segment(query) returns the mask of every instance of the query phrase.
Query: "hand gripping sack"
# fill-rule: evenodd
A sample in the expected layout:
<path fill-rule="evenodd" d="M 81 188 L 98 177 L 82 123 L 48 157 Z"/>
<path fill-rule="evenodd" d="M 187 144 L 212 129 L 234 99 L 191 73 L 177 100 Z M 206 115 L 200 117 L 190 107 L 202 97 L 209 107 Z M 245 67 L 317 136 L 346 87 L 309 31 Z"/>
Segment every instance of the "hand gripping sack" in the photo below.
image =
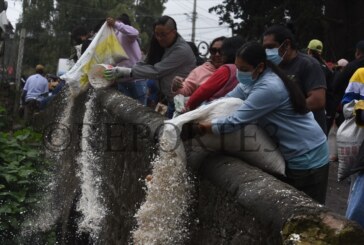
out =
<path fill-rule="evenodd" d="M 344 106 L 343 111 L 345 120 L 338 129 L 337 134 L 338 160 L 339 163 L 338 168 L 338 180 L 342 181 L 352 173 L 351 169 L 352 170 L 356 164 L 358 152 L 364 138 L 364 129 L 357 125 L 354 113 L 354 107 L 357 101 L 354 100 Z"/>
<path fill-rule="evenodd" d="M 86 88 L 89 81 L 88 77 L 88 73 L 95 65 L 100 64 L 104 64 L 115 65 L 124 59 L 127 59 L 128 57 L 123 47 L 122 47 L 117 39 L 113 29 L 107 26 L 106 21 L 97 33 L 88 47 L 72 68 L 65 74 L 61 76 L 61 79 L 65 80 L 69 85 L 73 94 L 77 95 L 80 91 Z"/>
<path fill-rule="evenodd" d="M 233 133 L 218 135 L 212 135 L 210 134 L 195 138 L 191 140 L 192 150 L 204 152 L 209 151 L 222 152 L 225 154 L 239 158 L 250 164 L 260 168 L 265 171 L 275 175 L 285 176 L 285 161 L 277 146 L 264 130 L 257 125 L 251 124 Z M 168 123 L 173 124 L 181 130 L 183 124 L 190 122 L 198 122 L 231 115 L 236 110 L 244 103 L 243 100 L 236 98 L 221 98 L 187 113 L 181 115 L 165 122 Z"/>

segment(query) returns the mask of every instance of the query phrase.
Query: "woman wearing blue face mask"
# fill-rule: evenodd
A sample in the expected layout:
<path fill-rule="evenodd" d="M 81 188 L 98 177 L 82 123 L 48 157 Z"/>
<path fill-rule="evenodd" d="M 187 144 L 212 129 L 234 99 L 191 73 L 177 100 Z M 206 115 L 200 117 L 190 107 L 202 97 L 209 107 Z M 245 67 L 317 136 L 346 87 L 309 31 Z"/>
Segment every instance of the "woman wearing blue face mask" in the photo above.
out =
<path fill-rule="evenodd" d="M 238 50 L 235 61 L 239 85 L 226 96 L 240 98 L 245 102 L 238 110 L 228 117 L 218 118 L 208 122 L 201 122 L 196 129 L 199 134 L 207 133 L 220 134 L 233 132 L 250 123 L 258 123 L 273 139 L 277 144 L 286 162 L 286 172 L 287 178 L 283 180 L 304 192 L 318 202 L 323 204 L 325 200 L 328 172 L 328 148 L 325 134 L 315 120 L 312 113 L 307 110 L 304 95 L 294 82 L 289 79 L 275 64 L 268 60 L 264 48 L 259 44 L 254 42 L 245 44 Z"/>

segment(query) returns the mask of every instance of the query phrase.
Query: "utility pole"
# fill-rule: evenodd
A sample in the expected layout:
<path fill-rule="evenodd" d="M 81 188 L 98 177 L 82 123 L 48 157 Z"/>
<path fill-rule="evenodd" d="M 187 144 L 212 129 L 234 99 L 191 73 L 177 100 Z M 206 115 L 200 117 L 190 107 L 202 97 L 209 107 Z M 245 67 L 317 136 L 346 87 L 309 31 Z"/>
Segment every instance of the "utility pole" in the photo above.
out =
<path fill-rule="evenodd" d="M 193 10 L 192 15 L 192 29 L 191 42 L 194 43 L 195 43 L 195 34 L 196 24 L 197 14 L 196 10 L 197 0 L 194 0 Z"/>
<path fill-rule="evenodd" d="M 14 106 L 14 110 L 13 112 L 14 116 L 17 115 L 19 107 L 20 95 L 20 85 L 21 81 L 22 65 L 23 59 L 24 47 L 26 31 L 23 27 L 20 32 L 19 44 L 18 49 L 18 53 L 16 69 L 16 74 L 15 78 L 16 86 L 16 93 Z"/>

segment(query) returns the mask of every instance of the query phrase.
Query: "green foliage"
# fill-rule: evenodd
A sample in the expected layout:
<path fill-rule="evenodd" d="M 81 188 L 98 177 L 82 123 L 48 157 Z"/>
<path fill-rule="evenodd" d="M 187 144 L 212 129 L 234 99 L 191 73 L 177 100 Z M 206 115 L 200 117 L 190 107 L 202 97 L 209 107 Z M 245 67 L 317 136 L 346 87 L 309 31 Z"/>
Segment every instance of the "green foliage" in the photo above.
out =
<path fill-rule="evenodd" d="M 310 39 L 320 39 L 324 44 L 324 50 L 323 54 L 328 60 L 332 59 L 337 60 L 343 57 L 349 59 L 353 58 L 355 44 L 364 37 L 359 23 L 363 23 L 364 19 L 362 12 L 364 6 L 364 2 L 360 1 L 355 1 L 325 0 L 307 0 L 303 1 L 291 0 L 225 0 L 220 4 L 208 10 L 216 13 L 219 17 L 220 23 L 226 23 L 233 29 L 233 33 L 240 35 L 248 40 L 256 39 L 261 40 L 262 34 L 267 27 L 273 24 L 288 24 L 294 30 L 298 44 L 300 48 L 305 48 Z"/>
<path fill-rule="evenodd" d="M 142 48 L 147 51 L 149 41 L 151 36 L 152 36 L 153 30 L 152 25 L 155 21 L 157 18 L 161 16 L 165 8 L 163 4 L 167 2 L 167 0 L 139 0 L 136 6 L 136 21 L 138 24 L 141 31 L 142 43 Z"/>
<path fill-rule="evenodd" d="M 40 188 L 47 175 L 47 162 L 43 160 L 40 149 L 41 135 L 32 131 L 31 129 L 23 129 L 13 132 L 0 132 L 0 242 L 10 241 L 14 239 L 19 235 L 22 223 L 36 205 L 41 199 Z"/>
<path fill-rule="evenodd" d="M 311 31 L 316 30 L 320 31 L 320 20 L 322 16 L 322 9 L 324 5 L 324 0 L 293 1 L 291 0 L 256 0 L 252 1 L 240 0 L 226 0 L 221 4 L 214 7 L 209 10 L 211 12 L 216 12 L 220 17 L 221 22 L 228 23 L 233 29 L 235 34 L 239 34 L 248 39 L 259 39 L 267 26 L 274 24 L 284 24 L 288 21 L 295 23 L 295 28 L 302 30 L 303 27 L 309 27 Z"/>
<path fill-rule="evenodd" d="M 0 105 L 0 129 L 4 128 L 6 125 L 6 115 L 5 117 L 6 112 L 5 108 Z"/>

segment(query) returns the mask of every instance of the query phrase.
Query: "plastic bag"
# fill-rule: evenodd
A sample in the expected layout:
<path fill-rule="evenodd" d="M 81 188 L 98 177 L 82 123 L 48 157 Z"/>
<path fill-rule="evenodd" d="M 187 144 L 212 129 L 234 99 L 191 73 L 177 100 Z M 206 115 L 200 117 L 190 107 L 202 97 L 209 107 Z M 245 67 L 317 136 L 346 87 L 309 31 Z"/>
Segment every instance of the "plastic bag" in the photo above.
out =
<path fill-rule="evenodd" d="M 358 152 L 364 138 L 364 129 L 360 127 L 356 124 L 356 119 L 354 113 L 354 107 L 357 101 L 354 100 L 344 106 L 343 111 L 345 120 L 338 129 L 337 134 L 338 160 L 339 163 L 338 168 L 338 181 L 341 181 L 351 175 L 353 169 L 356 164 Z"/>
<path fill-rule="evenodd" d="M 363 206 L 364 200 L 364 173 L 363 173 L 357 176 L 353 185 L 349 196 L 348 205 L 346 212 L 345 217 L 351 220 L 353 220 L 357 222 L 361 225 L 362 228 L 364 228 L 364 204 Z"/>
<path fill-rule="evenodd" d="M 242 129 L 232 133 L 219 135 L 213 135 L 209 134 L 196 138 L 191 141 L 193 150 L 203 152 L 210 151 L 222 152 L 228 155 L 231 155 L 241 159 L 252 165 L 256 166 L 267 172 L 277 175 L 285 176 L 285 162 L 281 153 L 276 145 L 264 130 L 257 125 L 251 124 L 253 125 L 248 125 Z M 244 103 L 241 99 L 235 98 L 222 98 L 212 102 L 209 104 L 201 106 L 194 110 L 167 121 L 166 123 L 175 125 L 180 131 L 185 123 L 202 121 L 230 115 Z M 171 137 L 171 140 L 177 136 Z"/>
<path fill-rule="evenodd" d="M 123 47 L 122 47 L 117 39 L 113 29 L 107 26 L 106 22 L 105 22 L 95 36 L 90 44 L 86 50 L 78 60 L 74 66 L 65 74 L 61 76 L 61 79 L 65 80 L 70 87 L 73 94 L 76 95 L 82 90 L 86 88 L 89 82 L 88 77 L 88 73 L 94 65 L 99 64 L 106 64 L 115 65 L 124 59 L 127 59 L 128 57 Z"/>
<path fill-rule="evenodd" d="M 181 94 L 176 94 L 178 95 L 174 96 L 175 111 L 173 115 L 173 117 L 176 117 L 182 114 L 181 112 L 185 107 L 186 102 L 188 101 L 189 97 L 185 97 L 185 96 Z"/>

